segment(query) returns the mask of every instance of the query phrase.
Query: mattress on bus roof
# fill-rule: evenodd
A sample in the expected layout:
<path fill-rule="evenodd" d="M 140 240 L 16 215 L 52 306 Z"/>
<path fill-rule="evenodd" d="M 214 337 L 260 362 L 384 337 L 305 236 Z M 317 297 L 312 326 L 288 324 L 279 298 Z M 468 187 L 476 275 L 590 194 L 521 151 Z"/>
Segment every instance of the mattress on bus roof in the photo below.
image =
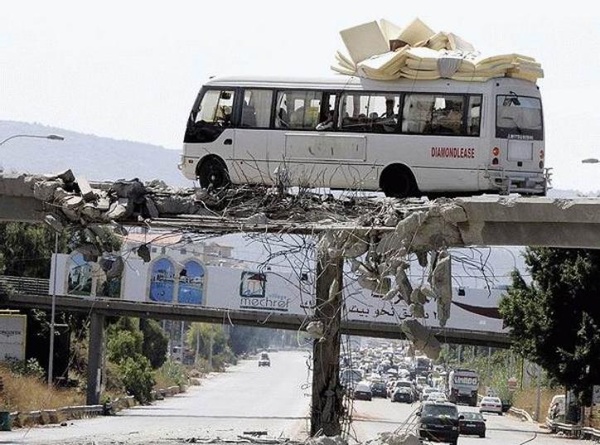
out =
<path fill-rule="evenodd" d="M 544 75 L 540 64 L 532 57 L 516 53 L 512 53 L 481 57 L 471 44 L 453 33 L 443 31 L 436 33 L 417 17 L 403 29 L 384 19 L 379 22 L 374 21 L 343 30 L 340 34 L 348 52 L 349 57 L 339 51 L 335 55 L 336 61 L 331 67 L 334 71 L 347 75 L 354 75 L 379 80 L 391 80 L 403 77 L 413 79 L 434 79 L 445 78 L 461 80 L 483 81 L 496 77 L 515 77 L 535 82 Z"/>
<path fill-rule="evenodd" d="M 340 35 L 347 49 L 351 59 L 356 64 L 373 56 L 387 52 L 389 48 L 388 44 L 378 23 L 374 21 L 340 31 Z"/>

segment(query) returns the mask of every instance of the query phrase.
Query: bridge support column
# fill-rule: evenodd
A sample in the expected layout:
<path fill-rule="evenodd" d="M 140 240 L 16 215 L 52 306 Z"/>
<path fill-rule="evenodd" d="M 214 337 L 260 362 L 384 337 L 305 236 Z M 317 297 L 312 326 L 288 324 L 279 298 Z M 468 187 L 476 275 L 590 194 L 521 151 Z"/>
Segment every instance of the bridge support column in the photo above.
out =
<path fill-rule="evenodd" d="M 334 436 L 342 434 L 340 421 L 343 414 L 343 392 L 339 382 L 339 367 L 340 355 L 342 291 L 343 269 L 343 261 L 342 257 L 332 258 L 326 253 L 326 249 L 319 249 L 316 271 L 316 297 L 315 320 L 323 323 L 323 337 L 314 341 L 313 348 L 312 402 L 311 407 L 311 437 L 320 432 L 326 436 Z"/>
<path fill-rule="evenodd" d="M 89 337 L 88 366 L 87 385 L 87 392 L 86 403 L 89 405 L 95 405 L 100 404 L 101 393 L 102 375 L 104 348 L 104 336 L 105 316 L 96 312 L 92 312 L 91 317 L 91 323 Z"/>

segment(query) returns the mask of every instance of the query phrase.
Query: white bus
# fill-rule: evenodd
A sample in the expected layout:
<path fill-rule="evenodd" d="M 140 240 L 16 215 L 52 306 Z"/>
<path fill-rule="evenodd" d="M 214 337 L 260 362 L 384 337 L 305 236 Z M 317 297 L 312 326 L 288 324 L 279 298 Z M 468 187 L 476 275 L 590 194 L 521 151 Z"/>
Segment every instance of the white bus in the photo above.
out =
<path fill-rule="evenodd" d="M 520 193 L 524 195 L 546 195 L 549 174 L 544 164 L 544 128 L 540 91 L 536 83 L 514 78 L 495 78 L 485 82 L 472 82 L 449 80 L 416 80 L 378 81 L 356 77 L 334 76 L 330 78 L 257 78 L 233 77 L 213 78 L 202 86 L 191 111 L 185 132 L 183 153 L 179 167 L 186 178 L 199 181 L 200 186 L 218 188 L 234 184 L 256 184 L 371 191 L 383 191 L 386 196 L 398 197 L 447 195 L 452 196 L 482 193 Z"/>

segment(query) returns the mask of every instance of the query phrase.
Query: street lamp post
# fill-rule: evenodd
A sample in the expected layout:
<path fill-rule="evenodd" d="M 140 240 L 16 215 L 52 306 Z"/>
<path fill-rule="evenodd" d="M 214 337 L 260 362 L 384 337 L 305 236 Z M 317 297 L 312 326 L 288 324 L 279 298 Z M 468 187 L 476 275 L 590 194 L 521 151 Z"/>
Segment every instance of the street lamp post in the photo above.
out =
<path fill-rule="evenodd" d="M 53 373 L 54 351 L 55 322 L 56 302 L 56 290 L 58 269 L 57 264 L 58 245 L 59 233 L 55 232 L 54 260 L 53 281 L 52 291 L 51 308 L 50 334 L 49 343 L 49 352 L 48 375 L 48 385 L 50 388 L 53 384 Z"/>
<path fill-rule="evenodd" d="M 53 369 L 54 347 L 55 319 L 56 291 L 56 282 L 57 268 L 55 263 L 54 272 L 54 279 L 52 296 L 51 309 L 49 356 L 48 373 L 48 385 L 52 387 L 53 379 Z M 53 140 L 62 141 L 66 138 L 62 136 L 54 134 L 45 135 L 23 134 L 15 134 L 0 141 L 0 146 L 15 138 L 35 138 Z M 55 244 L 54 253 L 58 255 L 58 239 L 59 233 L 55 232 Z M 0 174 L 4 171 L 0 163 Z"/>
<path fill-rule="evenodd" d="M 0 142 L 0 146 L 13 139 L 18 138 L 38 138 L 43 139 L 56 140 L 60 141 L 64 140 L 64 137 L 59 135 L 54 134 L 46 135 L 19 134 L 17 134 L 8 137 L 1 141 Z M 1 165 L 0 166 L 0 173 L 2 173 L 3 169 Z"/>
<path fill-rule="evenodd" d="M 21 134 L 17 134 L 6 138 L 0 142 L 0 146 L 12 139 L 17 138 L 39 138 L 53 140 L 64 140 L 64 137 L 59 135 L 52 134 L 48 135 L 39 135 Z"/>

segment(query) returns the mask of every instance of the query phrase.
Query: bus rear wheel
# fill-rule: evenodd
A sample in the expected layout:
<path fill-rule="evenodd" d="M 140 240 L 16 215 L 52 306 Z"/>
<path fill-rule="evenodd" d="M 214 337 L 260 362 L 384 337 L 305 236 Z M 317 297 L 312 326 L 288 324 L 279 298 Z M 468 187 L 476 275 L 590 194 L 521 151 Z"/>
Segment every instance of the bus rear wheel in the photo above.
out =
<path fill-rule="evenodd" d="M 386 197 L 403 198 L 414 197 L 417 193 L 418 189 L 412 172 L 406 167 L 399 165 L 395 165 L 385 169 L 382 174 L 380 180 L 380 186 Z"/>
<path fill-rule="evenodd" d="M 198 179 L 202 188 L 211 189 L 218 189 L 228 187 L 230 183 L 229 175 L 226 166 L 222 160 L 215 158 L 209 158 L 204 160 L 203 160 L 198 170 Z"/>

